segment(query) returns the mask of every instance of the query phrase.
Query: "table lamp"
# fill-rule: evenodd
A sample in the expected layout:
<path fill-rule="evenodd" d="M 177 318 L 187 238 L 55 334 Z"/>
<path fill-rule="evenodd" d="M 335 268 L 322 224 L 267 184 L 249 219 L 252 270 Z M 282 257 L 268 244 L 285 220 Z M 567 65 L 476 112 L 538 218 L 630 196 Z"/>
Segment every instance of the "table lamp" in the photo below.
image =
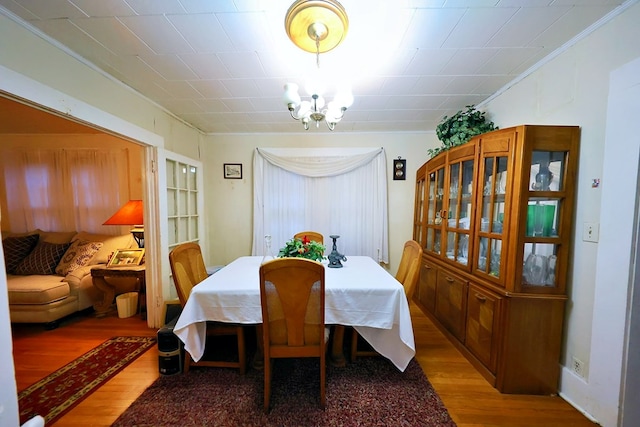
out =
<path fill-rule="evenodd" d="M 132 227 L 131 232 L 140 249 L 144 247 L 143 207 L 143 203 L 142 200 L 130 200 L 124 205 L 112 216 L 108 220 L 103 223 L 103 225 L 131 225 Z"/>

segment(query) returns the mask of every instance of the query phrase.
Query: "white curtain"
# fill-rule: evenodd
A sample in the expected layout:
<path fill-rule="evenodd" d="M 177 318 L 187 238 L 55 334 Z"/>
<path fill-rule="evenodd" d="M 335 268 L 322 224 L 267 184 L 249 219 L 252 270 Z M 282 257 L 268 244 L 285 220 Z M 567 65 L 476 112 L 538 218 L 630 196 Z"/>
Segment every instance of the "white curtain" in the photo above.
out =
<path fill-rule="evenodd" d="M 327 256 L 332 251 L 332 235 L 338 235 L 337 250 L 346 256 L 353 255 L 369 256 L 379 262 L 388 263 L 388 222 L 386 156 L 383 148 L 257 148 L 253 159 L 254 192 L 253 255 L 277 255 L 279 248 L 297 232 L 311 230 L 323 233 Z M 271 235 L 271 253 L 266 253 L 265 235 Z"/>
<path fill-rule="evenodd" d="M 124 149 L 108 150 L 82 149 L 75 150 L 25 149 L 8 151 L 3 156 L 0 162 L 5 183 L 8 210 L 7 214 L 12 232 L 26 232 L 37 228 L 47 231 L 79 231 L 98 232 L 106 234 L 117 234 L 121 232 L 120 227 L 102 226 L 103 222 L 115 212 L 114 206 L 118 207 L 129 199 L 128 151 Z"/>

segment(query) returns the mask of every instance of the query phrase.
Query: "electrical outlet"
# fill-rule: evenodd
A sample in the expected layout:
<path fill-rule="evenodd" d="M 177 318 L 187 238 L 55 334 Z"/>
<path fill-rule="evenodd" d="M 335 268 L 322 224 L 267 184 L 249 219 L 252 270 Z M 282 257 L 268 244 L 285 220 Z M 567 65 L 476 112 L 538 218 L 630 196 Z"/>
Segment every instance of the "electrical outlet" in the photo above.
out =
<path fill-rule="evenodd" d="M 585 222 L 583 230 L 583 241 L 590 242 L 598 242 L 599 236 L 599 223 L 589 222 Z"/>
<path fill-rule="evenodd" d="M 573 372 L 577 375 L 582 378 L 584 378 L 585 373 L 585 369 L 584 362 L 578 359 L 574 356 L 572 358 L 572 365 L 571 367 Z"/>

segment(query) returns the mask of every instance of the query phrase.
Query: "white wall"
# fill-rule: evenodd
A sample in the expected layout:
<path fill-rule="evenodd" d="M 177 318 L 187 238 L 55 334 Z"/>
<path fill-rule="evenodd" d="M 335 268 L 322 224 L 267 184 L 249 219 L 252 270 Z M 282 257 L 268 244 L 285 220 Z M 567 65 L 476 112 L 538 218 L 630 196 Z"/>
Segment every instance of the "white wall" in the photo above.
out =
<path fill-rule="evenodd" d="M 637 172 L 637 132 L 633 141 L 611 132 L 607 125 L 607 106 L 610 89 L 609 82 L 611 72 L 640 56 L 640 4 L 635 4 L 625 12 L 563 52 L 526 78 L 493 99 L 483 107 L 500 128 L 520 124 L 564 124 L 582 126 L 578 181 L 573 264 L 570 271 L 569 290 L 563 358 L 563 369 L 560 389 L 562 396 L 587 412 L 605 426 L 615 425 L 617 417 L 617 402 L 619 394 L 621 342 L 604 338 L 619 337 L 624 329 L 624 315 L 626 307 L 626 282 L 619 283 L 613 280 L 612 270 L 628 272 L 628 245 L 618 246 L 609 244 L 610 239 L 617 241 L 623 235 L 610 227 L 608 213 L 624 211 L 625 217 L 633 214 L 632 207 L 618 203 L 624 196 L 633 201 L 633 192 L 616 192 L 619 187 L 611 188 L 613 180 L 603 175 L 603 158 L 610 157 L 611 148 L 635 144 L 635 150 L 615 149 L 613 169 L 635 183 L 633 178 Z M 582 242 L 582 226 L 586 221 L 601 223 L 600 243 Z M 586 363 L 586 379 L 578 378 L 569 368 L 572 356 Z M 615 164 L 618 156 L 627 156 L 636 166 L 632 171 Z M 618 287 L 625 294 L 625 298 L 602 298 Z M 625 224 L 624 234 L 630 237 L 633 225 L 613 219 L 619 225 Z M 606 242 L 610 252 L 605 263 L 601 258 L 604 252 L 600 247 Z M 616 195 L 607 203 L 603 199 L 604 189 Z M 602 179 L 600 188 L 592 188 L 592 179 Z M 629 122 L 618 131 L 627 132 Z M 612 373 L 611 365 L 618 367 Z"/>
<path fill-rule="evenodd" d="M 207 192 L 216 197 L 207 197 L 205 208 L 209 218 L 208 250 L 214 264 L 226 264 L 239 256 L 251 254 L 252 232 L 252 169 L 253 155 L 256 147 L 383 147 L 387 155 L 389 214 L 390 272 L 396 272 L 404 242 L 412 238 L 413 211 L 415 190 L 415 171 L 428 159 L 427 150 L 440 144 L 434 133 L 341 133 L 338 129 L 331 133 L 314 133 L 313 128 L 305 133 L 281 135 L 242 135 L 220 134 L 206 137 L 202 145 L 202 155 Z M 394 182 L 391 172 L 392 160 L 400 156 L 407 160 L 407 180 Z M 243 163 L 243 180 L 227 180 L 223 178 L 223 163 Z"/>
<path fill-rule="evenodd" d="M 640 136 L 630 123 L 635 123 L 640 114 L 640 58 L 612 72 L 611 79 L 604 161 L 600 238 L 596 268 L 591 357 L 593 369 L 588 388 L 575 390 L 585 394 L 586 409 L 593 414 L 606 425 L 614 425 L 617 421 L 624 347 L 627 317 L 630 307 L 629 292 L 635 255 L 633 238 L 637 212 L 638 171 L 640 151 Z M 630 387 L 637 389 L 637 372 L 629 372 Z M 628 425 L 639 425 L 633 423 L 627 418 Z M 637 358 L 638 354 L 630 354 L 629 357 Z M 632 400 L 637 403 L 637 395 Z"/>

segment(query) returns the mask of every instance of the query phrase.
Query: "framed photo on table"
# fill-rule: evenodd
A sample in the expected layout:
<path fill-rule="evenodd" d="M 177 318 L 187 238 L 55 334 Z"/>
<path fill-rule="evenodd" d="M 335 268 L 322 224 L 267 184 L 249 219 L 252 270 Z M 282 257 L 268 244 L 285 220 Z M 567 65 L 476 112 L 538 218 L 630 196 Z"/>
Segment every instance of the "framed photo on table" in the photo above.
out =
<path fill-rule="evenodd" d="M 224 163 L 224 178 L 227 179 L 242 179 L 242 164 L 230 163 Z"/>
<path fill-rule="evenodd" d="M 107 267 L 117 267 L 132 266 L 136 266 L 140 265 L 144 257 L 145 248 L 131 248 L 129 249 L 119 249 L 115 251 L 108 262 Z"/>

